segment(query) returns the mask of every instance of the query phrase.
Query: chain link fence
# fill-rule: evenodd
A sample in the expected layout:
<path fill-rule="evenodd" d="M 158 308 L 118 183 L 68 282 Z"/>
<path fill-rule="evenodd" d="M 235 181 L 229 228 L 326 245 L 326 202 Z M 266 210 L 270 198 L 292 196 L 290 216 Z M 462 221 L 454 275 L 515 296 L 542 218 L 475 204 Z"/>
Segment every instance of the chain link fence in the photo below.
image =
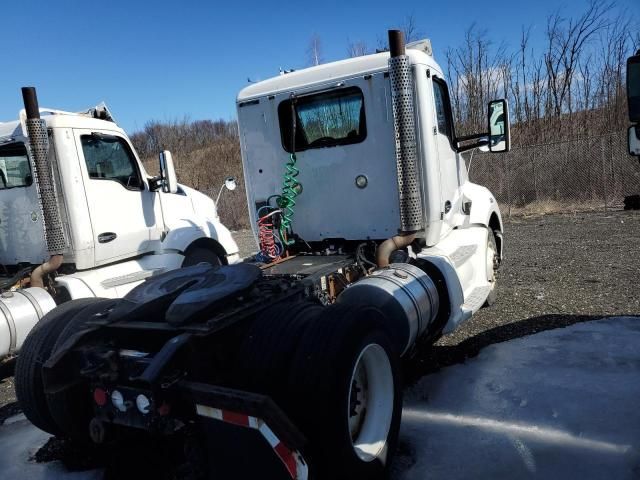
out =
<path fill-rule="evenodd" d="M 517 147 L 504 154 L 490 154 L 477 151 L 472 155 L 465 155 L 471 181 L 486 186 L 496 196 L 504 216 L 508 215 L 616 209 L 622 208 L 625 196 L 640 194 L 640 166 L 638 159 L 628 154 L 627 131 L 595 137 L 579 137 L 566 141 Z"/>

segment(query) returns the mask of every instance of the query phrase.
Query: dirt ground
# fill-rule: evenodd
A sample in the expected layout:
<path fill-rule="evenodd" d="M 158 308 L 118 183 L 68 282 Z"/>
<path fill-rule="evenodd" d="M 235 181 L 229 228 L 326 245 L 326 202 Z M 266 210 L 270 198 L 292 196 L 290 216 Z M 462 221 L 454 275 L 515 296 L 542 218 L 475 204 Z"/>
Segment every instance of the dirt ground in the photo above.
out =
<path fill-rule="evenodd" d="M 505 259 L 499 274 L 497 304 L 482 310 L 455 332 L 440 339 L 434 347 L 420 352 L 409 373 L 408 379 L 411 383 L 424 374 L 474 355 L 484 346 L 544 330 L 613 315 L 640 315 L 640 298 L 637 281 L 640 270 L 640 211 L 616 211 L 565 215 L 552 215 L 524 218 L 513 218 L 505 222 Z M 13 390 L 13 379 L 5 366 L 5 372 L 0 372 L 0 421 L 18 411 Z M 233 233 L 244 255 L 256 250 L 252 233 L 244 231 Z"/>

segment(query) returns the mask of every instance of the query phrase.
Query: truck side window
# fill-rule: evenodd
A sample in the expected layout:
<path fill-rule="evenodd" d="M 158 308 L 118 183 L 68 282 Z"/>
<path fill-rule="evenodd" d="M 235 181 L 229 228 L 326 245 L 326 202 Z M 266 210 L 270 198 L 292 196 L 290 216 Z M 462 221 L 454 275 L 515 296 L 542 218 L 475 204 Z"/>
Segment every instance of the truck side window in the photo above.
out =
<path fill-rule="evenodd" d="M 123 138 L 115 136 L 96 134 L 80 136 L 89 178 L 97 180 L 111 180 L 121 183 L 126 189 L 141 190 L 143 186 L 134 156 Z"/>
<path fill-rule="evenodd" d="M 434 78 L 433 83 L 435 104 L 438 127 L 438 132 L 448 137 L 451 142 L 453 141 L 450 112 L 449 99 L 446 84 L 441 80 L 435 77 Z"/>
<path fill-rule="evenodd" d="M 0 190 L 8 189 L 16 187 L 23 187 L 30 186 L 33 182 L 30 163 L 25 145 L 21 143 L 15 143 L 11 144 L 0 146 Z"/>

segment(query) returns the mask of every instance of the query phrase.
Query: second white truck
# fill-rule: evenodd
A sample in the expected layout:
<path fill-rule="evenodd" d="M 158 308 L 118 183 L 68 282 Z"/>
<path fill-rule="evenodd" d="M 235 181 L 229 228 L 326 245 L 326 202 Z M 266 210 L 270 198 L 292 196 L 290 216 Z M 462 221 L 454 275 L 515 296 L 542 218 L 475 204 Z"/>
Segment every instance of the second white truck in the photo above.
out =
<path fill-rule="evenodd" d="M 161 176 L 152 178 L 145 170 L 125 132 L 119 128 L 104 105 L 80 113 L 38 108 L 34 88 L 23 88 L 25 107 L 17 121 L 0 124 L 0 363 L 16 355 L 28 333 L 44 315 L 56 306 L 73 299 L 97 297 L 120 298 L 148 277 L 203 261 L 218 264 L 234 263 L 239 260 L 238 248 L 227 228 L 221 224 L 213 200 L 199 192 L 177 183 L 170 152 L 161 152 Z"/>

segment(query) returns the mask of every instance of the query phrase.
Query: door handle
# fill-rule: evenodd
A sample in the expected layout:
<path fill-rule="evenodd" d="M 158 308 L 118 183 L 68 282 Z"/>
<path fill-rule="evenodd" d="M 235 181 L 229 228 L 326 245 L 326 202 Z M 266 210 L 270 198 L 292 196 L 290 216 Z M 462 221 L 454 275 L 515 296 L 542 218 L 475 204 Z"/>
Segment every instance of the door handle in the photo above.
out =
<path fill-rule="evenodd" d="M 107 243 L 112 241 L 117 238 L 117 234 L 113 232 L 106 232 L 98 235 L 98 242 L 101 243 Z"/>

